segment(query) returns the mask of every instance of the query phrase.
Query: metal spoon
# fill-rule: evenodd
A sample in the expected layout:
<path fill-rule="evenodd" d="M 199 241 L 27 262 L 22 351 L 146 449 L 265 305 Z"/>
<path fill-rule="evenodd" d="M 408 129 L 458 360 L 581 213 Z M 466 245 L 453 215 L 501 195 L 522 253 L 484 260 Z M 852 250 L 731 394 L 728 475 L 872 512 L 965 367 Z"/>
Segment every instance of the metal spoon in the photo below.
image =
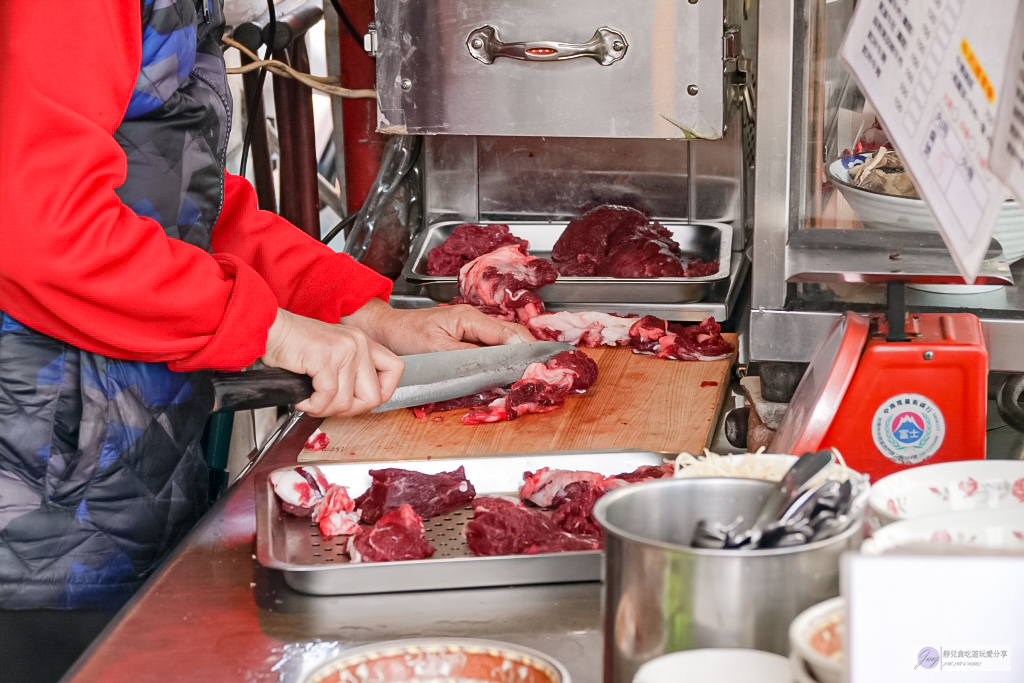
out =
<path fill-rule="evenodd" d="M 786 514 L 805 495 L 816 484 L 820 484 L 818 477 L 833 461 L 833 453 L 823 450 L 813 453 L 809 452 L 802 455 L 772 490 L 762 506 L 761 511 L 751 527 L 744 531 L 737 531 L 740 519 L 725 527 L 718 523 L 701 520 L 697 523 L 691 544 L 693 547 L 715 549 L 757 546 L 764 532 L 772 525 L 776 525 L 786 518 Z"/>

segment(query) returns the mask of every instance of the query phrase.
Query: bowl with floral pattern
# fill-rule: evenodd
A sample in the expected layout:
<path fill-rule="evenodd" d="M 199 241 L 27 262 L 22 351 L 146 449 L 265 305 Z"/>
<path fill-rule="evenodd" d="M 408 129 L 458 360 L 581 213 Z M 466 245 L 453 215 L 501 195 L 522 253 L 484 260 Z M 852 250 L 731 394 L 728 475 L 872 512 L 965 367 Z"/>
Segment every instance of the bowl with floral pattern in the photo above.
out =
<path fill-rule="evenodd" d="M 563 665 L 545 654 L 517 645 L 487 640 L 439 638 L 435 639 L 414 639 L 384 642 L 343 651 L 339 656 L 316 668 L 304 679 L 305 683 L 452 683 L 463 681 L 478 683 L 571 683 L 570 675 Z"/>
<path fill-rule="evenodd" d="M 907 469 L 880 479 L 872 487 L 868 503 L 873 517 L 882 525 L 903 519 L 909 519 L 955 511 L 980 510 L 1024 510 L 1024 461 L 1002 460 L 976 460 L 934 464 Z"/>
<path fill-rule="evenodd" d="M 989 550 L 1019 551 L 1024 555 L 1024 506 L 1020 509 L 972 510 L 944 513 L 895 522 L 874 531 L 869 539 L 865 540 L 861 547 L 861 553 L 869 555 L 880 555 L 902 548 L 926 546 L 968 547 Z"/>

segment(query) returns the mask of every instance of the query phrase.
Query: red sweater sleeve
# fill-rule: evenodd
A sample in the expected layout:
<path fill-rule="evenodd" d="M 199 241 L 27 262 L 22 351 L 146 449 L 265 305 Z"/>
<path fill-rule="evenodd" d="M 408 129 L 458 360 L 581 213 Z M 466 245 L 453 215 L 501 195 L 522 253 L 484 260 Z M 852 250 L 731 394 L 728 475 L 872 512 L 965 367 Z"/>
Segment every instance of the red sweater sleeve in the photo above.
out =
<path fill-rule="evenodd" d="M 155 221 L 135 215 L 113 192 L 125 179 L 127 161 L 112 135 L 125 113 L 141 60 L 141 16 L 138 2 L 79 2 L 63 4 L 61 20 L 55 22 L 46 4 L 30 0 L 7 2 L 0 25 L 0 161 L 0 309 L 30 327 L 84 349 L 121 359 L 168 362 L 173 369 L 239 369 L 261 356 L 279 301 L 297 312 L 333 321 L 372 296 L 388 292 L 352 262 L 325 252 L 285 222 L 256 211 L 240 181 L 229 182 L 224 209 L 214 232 L 215 255 L 168 237 Z M 51 46 L 77 44 L 81 35 L 100 36 L 71 60 Z M 270 248 L 245 243 L 261 236 L 275 242 Z"/>
<path fill-rule="evenodd" d="M 352 313 L 373 297 L 387 299 L 392 287 L 391 281 L 346 255 L 336 253 L 273 212 L 258 209 L 255 191 L 245 179 L 226 173 L 223 208 L 213 232 L 212 247 L 215 253 L 231 254 L 250 264 L 267 283 L 276 297 L 279 306 L 294 313 L 336 324 L 341 317 Z"/>

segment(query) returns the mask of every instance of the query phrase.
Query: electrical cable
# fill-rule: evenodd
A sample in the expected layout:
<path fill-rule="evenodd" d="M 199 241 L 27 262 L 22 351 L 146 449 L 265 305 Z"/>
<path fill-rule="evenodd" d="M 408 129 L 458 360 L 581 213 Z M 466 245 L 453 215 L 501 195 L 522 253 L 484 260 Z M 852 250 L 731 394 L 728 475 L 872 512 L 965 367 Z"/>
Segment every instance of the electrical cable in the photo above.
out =
<path fill-rule="evenodd" d="M 321 239 L 322 244 L 328 244 L 343 230 L 353 223 L 359 212 L 358 210 L 352 212 L 338 223 L 330 232 Z"/>
<path fill-rule="evenodd" d="M 331 0 L 331 3 L 339 17 L 339 19 L 346 29 L 349 34 L 355 41 L 359 47 L 363 47 L 363 36 L 357 29 L 342 7 L 339 0 Z"/>
<path fill-rule="evenodd" d="M 253 124 L 259 113 L 263 103 L 263 91 L 267 70 L 266 66 L 261 66 L 257 80 L 257 83 L 248 112 L 248 118 L 243 143 L 239 174 L 244 179 L 254 128 Z M 275 46 L 277 23 L 274 0 L 267 0 L 269 19 L 269 28 L 266 55 L 268 60 L 273 58 Z"/>
<path fill-rule="evenodd" d="M 258 55 L 242 44 L 228 37 L 222 37 L 221 42 L 228 47 L 233 47 L 252 60 L 250 63 L 237 67 L 228 67 L 225 72 L 230 75 L 244 74 L 259 69 L 265 68 L 276 76 L 288 77 L 298 81 L 310 88 L 321 92 L 346 98 L 362 98 L 373 99 L 377 96 L 375 89 L 347 89 L 335 84 L 340 82 L 339 76 L 315 76 L 297 70 L 281 61 L 274 59 L 260 59 Z"/>

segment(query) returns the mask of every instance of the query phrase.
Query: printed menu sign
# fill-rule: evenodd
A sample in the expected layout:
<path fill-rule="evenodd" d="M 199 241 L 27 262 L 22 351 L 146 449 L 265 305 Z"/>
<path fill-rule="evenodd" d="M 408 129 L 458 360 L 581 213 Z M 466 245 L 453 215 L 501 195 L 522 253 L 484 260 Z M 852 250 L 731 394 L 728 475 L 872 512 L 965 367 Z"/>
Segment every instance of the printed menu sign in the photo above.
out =
<path fill-rule="evenodd" d="M 1024 1 L 1018 7 L 1006 74 L 1002 89 L 990 161 L 992 172 L 1000 178 L 1012 192 L 1019 203 L 1024 204 Z"/>
<path fill-rule="evenodd" d="M 985 0 L 984 4 L 965 0 L 863 0 L 858 4 L 839 53 L 876 109 L 893 145 L 897 148 L 922 197 L 927 201 L 962 275 L 968 283 L 975 279 L 991 239 L 992 227 L 1007 195 L 1001 181 L 990 171 L 989 161 L 999 102 L 1019 0 Z"/>

